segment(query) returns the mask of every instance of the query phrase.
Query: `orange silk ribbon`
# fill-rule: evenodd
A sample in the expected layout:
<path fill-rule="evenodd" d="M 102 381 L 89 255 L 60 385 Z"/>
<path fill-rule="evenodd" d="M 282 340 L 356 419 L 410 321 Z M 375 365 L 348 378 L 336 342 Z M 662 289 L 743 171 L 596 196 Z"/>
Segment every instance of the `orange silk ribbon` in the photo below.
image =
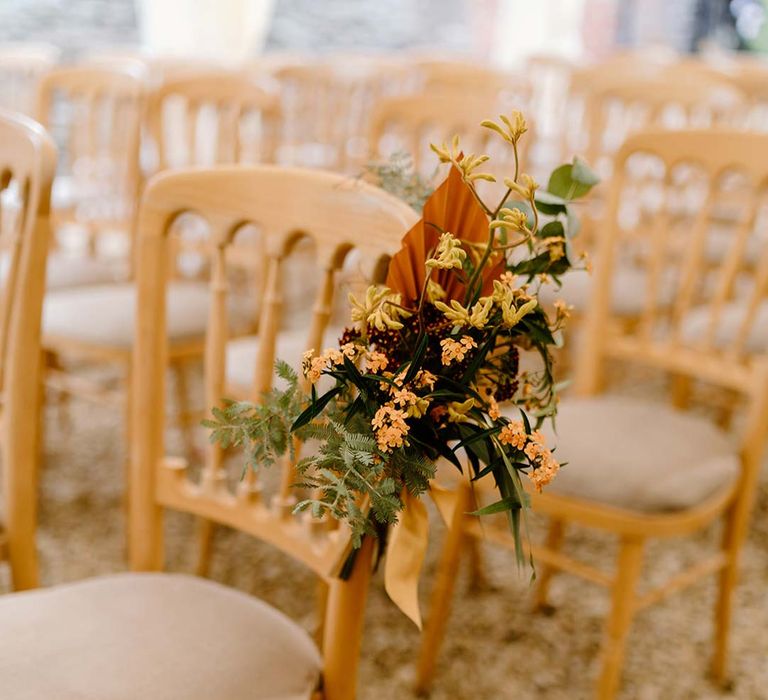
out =
<path fill-rule="evenodd" d="M 385 588 L 392 601 L 421 629 L 422 623 L 418 598 L 418 588 L 420 575 L 428 543 L 428 519 L 427 508 L 420 498 L 411 495 L 404 490 L 402 496 L 404 507 L 396 524 L 391 528 L 387 550 L 385 566 Z M 433 482 L 430 486 L 430 494 L 445 522 L 450 524 L 455 504 L 455 493 Z"/>

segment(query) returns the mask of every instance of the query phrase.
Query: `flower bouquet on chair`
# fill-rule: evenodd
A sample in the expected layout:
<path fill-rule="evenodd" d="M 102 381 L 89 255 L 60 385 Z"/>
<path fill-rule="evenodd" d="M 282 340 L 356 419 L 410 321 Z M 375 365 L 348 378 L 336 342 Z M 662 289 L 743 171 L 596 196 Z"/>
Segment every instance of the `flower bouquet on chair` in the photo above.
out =
<path fill-rule="evenodd" d="M 320 517 L 326 512 L 350 525 L 354 547 L 366 533 L 384 537 L 391 525 L 390 554 L 400 527 L 410 528 L 413 540 L 426 540 L 426 513 L 418 498 L 429 490 L 438 460 L 444 459 L 473 479 L 493 478 L 499 499 L 478 511 L 478 515 L 507 512 L 516 542 L 520 543 L 520 516 L 527 502 L 522 475 L 539 490 L 555 477 L 560 466 L 538 428 L 557 411 L 557 393 L 551 353 L 568 314 L 562 301 L 547 311 L 539 303 L 539 289 L 546 284 L 559 285 L 559 277 L 572 268 L 569 238 L 578 227 L 571 201 L 586 194 L 598 179 L 580 159 L 555 169 L 544 192 L 529 175 L 520 172 L 516 149 L 527 125 L 518 112 L 500 122 L 482 122 L 515 150 L 515 172 L 503 181 L 506 188 L 498 203 L 490 207 L 478 194 L 477 181 L 496 181 L 493 175 L 479 171 L 489 156 L 461 153 L 457 137 L 451 144 L 432 147 L 441 162 L 449 164 L 448 176 L 425 202 L 422 219 L 405 235 L 401 250 L 392 258 L 384 285 L 371 285 L 360 299 L 350 295 L 352 322 L 334 348 L 305 352 L 301 370 L 304 379 L 282 362 L 276 369 L 290 385 L 257 404 L 232 403 L 214 412 L 212 439 L 249 448 L 251 465 L 268 465 L 292 448 L 292 434 L 303 440 L 313 438 L 320 446 L 296 464 L 296 474 L 311 496 L 295 505 Z M 521 370 L 520 352 L 534 353 L 539 359 L 536 370 Z M 419 613 L 406 603 L 403 607 L 415 620 Z M 317 390 L 322 377 L 330 388 Z"/>

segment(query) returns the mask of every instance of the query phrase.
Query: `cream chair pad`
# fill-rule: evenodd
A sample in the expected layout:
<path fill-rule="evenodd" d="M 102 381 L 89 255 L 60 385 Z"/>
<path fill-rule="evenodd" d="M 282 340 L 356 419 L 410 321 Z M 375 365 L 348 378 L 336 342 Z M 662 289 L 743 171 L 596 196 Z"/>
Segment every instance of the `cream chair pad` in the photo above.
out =
<path fill-rule="evenodd" d="M 107 284 L 126 279 L 125 271 L 120 271 L 120 266 L 103 260 L 91 257 L 69 257 L 58 254 L 51 254 L 48 259 L 46 275 L 46 286 L 47 290 L 64 289 L 78 286 Z"/>
<path fill-rule="evenodd" d="M 43 313 L 43 337 L 69 338 L 78 341 L 113 347 L 130 347 L 133 343 L 135 323 L 136 287 L 128 283 L 111 285 L 98 285 L 54 291 L 46 296 Z M 209 290 L 206 284 L 195 282 L 174 282 L 169 285 L 167 299 L 167 320 L 169 337 L 176 341 L 203 337 L 207 324 Z M 253 304 L 232 298 L 230 306 L 230 325 L 234 328 L 245 328 L 254 317 Z"/>
<path fill-rule="evenodd" d="M 747 311 L 747 301 L 729 303 L 724 305 L 722 311 L 713 340 L 715 348 L 724 348 L 735 340 L 740 330 Z M 764 352 L 768 347 L 768 303 L 763 302 L 758 307 L 746 338 L 744 349 L 749 353 Z M 692 310 L 682 322 L 682 338 L 691 343 L 702 342 L 708 334 L 711 308 L 707 307 Z"/>
<path fill-rule="evenodd" d="M 0 636 L 0 697 L 19 700 L 307 700 L 318 683 L 321 665 L 319 653 L 305 631 L 278 611 L 255 598 L 207 580 L 177 574 L 123 574 L 0 597 L 0 616 L 3 632 Z"/>
<path fill-rule="evenodd" d="M 552 431 L 550 422 L 544 425 L 550 447 L 556 447 L 555 456 L 562 463 L 567 461 L 547 490 L 623 508 L 653 512 L 678 510 L 694 506 L 738 478 L 739 462 L 735 447 L 724 432 L 704 418 L 675 410 L 664 404 L 622 397 L 601 396 L 593 398 L 561 401 L 556 421 L 557 434 Z M 517 417 L 510 411 L 510 418 Z"/>
<path fill-rule="evenodd" d="M 226 344 L 226 367 L 227 385 L 247 390 L 254 385 L 256 363 L 259 344 L 257 335 L 250 335 L 237 338 Z M 303 327 L 281 330 L 277 337 L 275 359 L 284 360 L 300 374 L 302 355 L 306 351 L 309 332 L 309 323 Z M 328 347 L 338 347 L 337 339 L 343 332 L 343 328 L 328 328 L 325 334 Z M 320 383 L 318 390 L 328 390 L 332 385 L 332 379 L 330 385 L 326 380 Z M 280 379 L 275 376 L 275 387 L 286 388 Z M 316 348 L 318 353 L 326 348 Z"/>
<path fill-rule="evenodd" d="M 67 256 L 55 252 L 48 255 L 46 274 L 46 286 L 47 290 L 67 288 L 82 285 L 103 284 L 113 283 L 126 277 L 125 272 L 120 265 L 97 258 L 80 256 Z M 4 281 L 8 273 L 10 259 L 7 254 L 1 254 L 0 259 L 0 281 Z"/>
<path fill-rule="evenodd" d="M 611 295 L 613 302 L 613 311 L 620 316 L 636 317 L 641 313 L 646 303 L 647 281 L 642 271 L 627 266 L 617 268 L 613 278 L 613 287 Z M 574 271 L 562 276 L 562 286 L 559 290 L 553 284 L 543 285 L 540 297 L 542 305 L 547 306 L 557 299 L 562 299 L 578 311 L 583 312 L 587 310 L 591 301 L 594 277 L 585 271 Z M 662 291 L 658 299 L 661 303 L 669 303 L 672 298 L 672 290 L 669 284 Z"/>

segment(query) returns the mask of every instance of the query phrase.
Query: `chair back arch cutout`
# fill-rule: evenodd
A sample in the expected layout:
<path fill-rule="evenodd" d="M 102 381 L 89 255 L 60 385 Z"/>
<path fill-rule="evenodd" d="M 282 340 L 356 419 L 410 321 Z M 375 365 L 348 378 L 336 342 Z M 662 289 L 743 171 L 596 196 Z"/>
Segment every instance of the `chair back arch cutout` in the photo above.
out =
<path fill-rule="evenodd" d="M 208 226 L 207 248 L 210 294 L 203 366 L 206 407 L 220 405 L 226 389 L 226 345 L 229 338 L 227 268 L 245 263 L 246 254 L 237 244 L 238 235 L 249 225 L 257 227 L 262 237 L 255 251 L 266 256 L 266 270 L 258 326 L 257 389 L 270 390 L 281 314 L 284 264 L 299 241 L 307 237 L 313 240 L 319 278 L 306 347 L 319 349 L 334 300 L 336 276 L 351 250 L 358 250 L 373 279 L 385 271 L 387 257 L 395 252 L 403 235 L 414 223 L 418 215 L 398 199 L 361 181 L 325 172 L 272 166 L 221 166 L 213 168 L 165 172 L 150 180 L 141 203 L 138 228 L 138 325 L 133 374 L 135 447 L 132 453 L 130 499 L 130 559 L 134 570 L 159 570 L 163 564 L 162 513 L 164 509 L 183 511 L 242 531 L 271 544 L 308 567 L 331 587 L 323 625 L 324 691 L 327 698 L 354 698 L 355 673 L 351 660 L 358 649 L 373 543 L 365 542 L 351 579 L 342 581 L 334 577 L 350 545 L 348 529 L 293 512 L 294 471 L 289 459 L 281 465 L 280 484 L 271 498 L 265 498 L 262 478 L 252 471 L 232 489 L 227 481 L 223 449 L 214 443 L 207 446 L 200 479 L 189 478 L 186 460 L 165 455 L 165 381 L 168 351 L 164 297 L 167 283 L 173 272 L 173 223 L 188 211 L 204 218 Z"/>

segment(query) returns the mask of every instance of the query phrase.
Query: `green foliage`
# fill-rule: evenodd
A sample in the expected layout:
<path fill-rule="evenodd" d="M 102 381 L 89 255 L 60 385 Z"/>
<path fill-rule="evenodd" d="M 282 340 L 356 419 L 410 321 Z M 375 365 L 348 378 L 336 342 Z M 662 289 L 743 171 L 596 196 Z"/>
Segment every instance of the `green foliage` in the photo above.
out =
<path fill-rule="evenodd" d="M 420 212 L 432 191 L 430 184 L 415 171 L 411 156 L 403 152 L 395 152 L 386 163 L 371 163 L 366 166 L 366 172 L 372 176 L 378 186 L 409 204 L 413 209 Z"/>
<path fill-rule="evenodd" d="M 212 418 L 203 421 L 203 425 L 211 430 L 210 441 L 219 444 L 225 449 L 232 447 L 245 447 L 247 456 L 246 467 L 271 466 L 281 457 L 294 449 L 291 435 L 292 425 L 302 409 L 304 398 L 300 390 L 296 371 L 283 361 L 278 361 L 275 366 L 276 374 L 288 384 L 285 390 L 274 389 L 266 395 L 261 403 L 227 401 L 222 408 L 212 408 Z"/>
<path fill-rule="evenodd" d="M 599 178 L 583 159 L 576 157 L 573 163 L 561 165 L 551 174 L 547 188 L 548 193 L 567 201 L 578 199 L 586 195 L 599 182 Z"/>
<path fill-rule="evenodd" d="M 581 158 L 555 169 L 544 192 L 516 164 L 514 178 L 505 179 L 508 189 L 497 207 L 486 206 L 474 188 L 473 170 L 482 159 L 461 155 L 457 143 L 435 149 L 441 159 L 459 170 L 489 220 L 489 239 L 473 248 L 456 233 L 441 231 L 441 246 L 426 252 L 424 288 L 415 300 L 371 288 L 363 302 L 355 302 L 356 326 L 346 329 L 339 347 L 305 358 L 304 375 L 314 383 L 308 396 L 299 385 L 297 374 L 285 363 L 277 362 L 277 371 L 287 388 L 269 392 L 260 403 L 231 402 L 215 410 L 207 422 L 213 442 L 246 448 L 250 468 L 268 467 L 293 450 L 293 437 L 316 441 L 318 448 L 297 463 L 298 486 L 308 493 L 295 507 L 316 517 L 329 516 L 349 524 L 356 547 L 364 534 L 379 534 L 396 521 L 403 507 L 403 493 L 418 497 L 427 490 L 438 460 L 445 459 L 461 470 L 468 469 L 470 479 L 493 478 L 500 498 L 475 512 L 475 516 L 507 512 L 519 561 L 523 561 L 522 515 L 529 502 L 520 477 L 527 475 L 538 488 L 549 482 L 559 467 L 538 428 L 556 413 L 557 395 L 552 356 L 566 314 L 561 304 L 552 318 L 537 302 L 541 285 L 558 280 L 573 267 L 568 240 L 579 231 L 574 201 L 586 195 L 599 179 Z M 430 192 L 407 156 L 396 154 L 389 163 L 368 166 L 382 187 L 420 210 Z M 526 130 L 521 116 L 493 129 L 517 150 L 517 141 Z M 540 370 L 520 372 L 520 351 L 535 351 L 542 361 Z M 323 375 L 334 384 L 318 396 L 316 382 Z M 455 266 L 448 256 L 464 246 L 464 258 Z M 444 301 L 429 295 L 430 283 L 443 295 Z M 392 304 L 400 314 L 393 320 L 385 304 Z M 493 260 L 495 278 L 487 279 L 488 263 Z M 499 404 L 517 409 L 501 415 Z M 452 281 L 454 297 L 445 296 Z"/>
<path fill-rule="evenodd" d="M 346 521 L 352 528 L 354 545 L 358 547 L 363 533 L 375 534 L 374 522 L 383 525 L 394 524 L 403 506 L 400 497 L 403 488 L 414 494 L 421 494 L 427 489 L 429 480 L 434 474 L 434 465 L 416 450 L 399 451 L 393 456 L 379 450 L 368 423 L 360 425 L 362 432 L 355 431 L 335 420 L 329 420 L 324 424 L 311 426 L 306 435 L 319 441 L 320 447 L 316 453 L 301 460 L 297 466 L 303 485 L 320 495 L 306 499 L 297 504 L 297 510 L 309 509 L 316 518 L 328 513 L 336 519 Z M 367 503 L 371 507 L 368 511 L 362 507 Z"/>

